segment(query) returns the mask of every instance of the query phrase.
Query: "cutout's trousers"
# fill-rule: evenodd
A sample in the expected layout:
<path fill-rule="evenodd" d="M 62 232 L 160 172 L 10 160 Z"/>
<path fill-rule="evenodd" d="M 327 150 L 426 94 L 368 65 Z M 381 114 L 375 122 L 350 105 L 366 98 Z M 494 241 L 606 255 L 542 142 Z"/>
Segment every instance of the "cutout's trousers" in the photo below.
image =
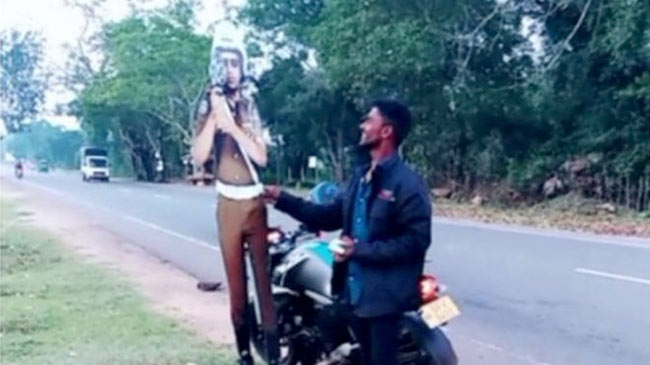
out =
<path fill-rule="evenodd" d="M 277 323 L 271 291 L 268 263 L 268 249 L 267 235 L 268 231 L 266 206 L 261 198 L 242 200 L 235 200 L 220 196 L 217 211 L 217 219 L 222 253 L 229 289 L 231 313 L 231 319 L 235 332 L 238 350 L 241 356 L 245 356 L 250 353 L 249 347 L 250 337 L 247 321 L 247 287 L 244 243 L 247 244 L 251 260 L 257 296 L 260 308 L 263 330 L 267 338 L 267 350 L 270 363 L 277 359 Z"/>

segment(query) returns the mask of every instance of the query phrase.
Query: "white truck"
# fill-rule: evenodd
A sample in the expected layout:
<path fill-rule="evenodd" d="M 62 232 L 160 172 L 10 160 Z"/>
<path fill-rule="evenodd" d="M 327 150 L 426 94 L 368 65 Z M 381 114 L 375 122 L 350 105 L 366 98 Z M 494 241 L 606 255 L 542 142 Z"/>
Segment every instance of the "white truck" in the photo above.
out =
<path fill-rule="evenodd" d="M 83 181 L 98 180 L 108 182 L 110 178 L 108 152 L 106 149 L 98 147 L 82 147 L 80 150 L 80 169 Z"/>

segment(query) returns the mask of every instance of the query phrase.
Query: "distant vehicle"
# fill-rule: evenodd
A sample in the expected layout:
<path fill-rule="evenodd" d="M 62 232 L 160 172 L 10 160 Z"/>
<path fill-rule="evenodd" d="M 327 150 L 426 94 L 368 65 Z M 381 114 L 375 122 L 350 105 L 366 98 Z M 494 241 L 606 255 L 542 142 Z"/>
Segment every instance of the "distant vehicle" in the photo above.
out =
<path fill-rule="evenodd" d="M 49 164 L 48 160 L 44 159 L 42 159 L 38 161 L 37 167 L 37 171 L 40 172 L 49 172 Z"/>
<path fill-rule="evenodd" d="M 187 155 L 184 160 L 186 167 L 186 179 L 194 185 L 210 185 L 214 180 L 213 167 L 214 163 L 212 158 L 209 158 L 202 166 L 196 165 L 193 163 L 191 156 Z"/>
<path fill-rule="evenodd" d="M 24 171 L 22 162 L 19 160 L 15 163 L 14 167 L 14 171 L 16 178 L 21 179 L 23 178 Z"/>
<path fill-rule="evenodd" d="M 108 152 L 106 149 L 97 147 L 82 147 L 80 150 L 80 169 L 83 181 L 98 180 L 108 182 L 110 178 Z"/>

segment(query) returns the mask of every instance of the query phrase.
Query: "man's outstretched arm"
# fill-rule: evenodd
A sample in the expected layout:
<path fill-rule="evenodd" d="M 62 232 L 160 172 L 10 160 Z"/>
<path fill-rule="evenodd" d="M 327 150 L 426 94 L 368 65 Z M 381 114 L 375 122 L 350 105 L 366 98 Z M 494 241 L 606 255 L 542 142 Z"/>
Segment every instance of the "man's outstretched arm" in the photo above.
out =
<path fill-rule="evenodd" d="M 265 196 L 269 199 L 275 200 L 275 207 L 279 210 L 290 215 L 295 219 L 305 224 L 312 229 L 327 231 L 333 231 L 343 228 L 343 198 L 341 193 L 333 203 L 325 205 L 315 204 L 298 197 L 292 195 L 275 187 L 267 188 Z"/>

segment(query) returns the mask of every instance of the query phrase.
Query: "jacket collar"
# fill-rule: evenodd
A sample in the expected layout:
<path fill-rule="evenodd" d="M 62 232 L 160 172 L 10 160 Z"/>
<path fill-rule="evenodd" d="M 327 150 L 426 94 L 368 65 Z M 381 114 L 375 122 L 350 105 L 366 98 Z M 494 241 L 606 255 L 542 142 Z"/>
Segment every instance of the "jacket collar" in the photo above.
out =
<path fill-rule="evenodd" d="M 384 160 L 379 163 L 376 168 L 376 171 L 383 171 L 381 172 L 389 171 L 395 166 L 400 159 L 399 155 L 396 151 L 394 153 Z"/>
<path fill-rule="evenodd" d="M 384 175 L 392 170 L 395 166 L 400 160 L 400 155 L 396 152 L 395 152 L 387 158 L 380 162 L 374 169 L 372 173 L 372 178 L 377 178 Z M 364 177 L 369 171 L 371 167 L 371 163 L 367 163 L 360 167 L 357 172 L 358 172 L 359 176 Z"/>

